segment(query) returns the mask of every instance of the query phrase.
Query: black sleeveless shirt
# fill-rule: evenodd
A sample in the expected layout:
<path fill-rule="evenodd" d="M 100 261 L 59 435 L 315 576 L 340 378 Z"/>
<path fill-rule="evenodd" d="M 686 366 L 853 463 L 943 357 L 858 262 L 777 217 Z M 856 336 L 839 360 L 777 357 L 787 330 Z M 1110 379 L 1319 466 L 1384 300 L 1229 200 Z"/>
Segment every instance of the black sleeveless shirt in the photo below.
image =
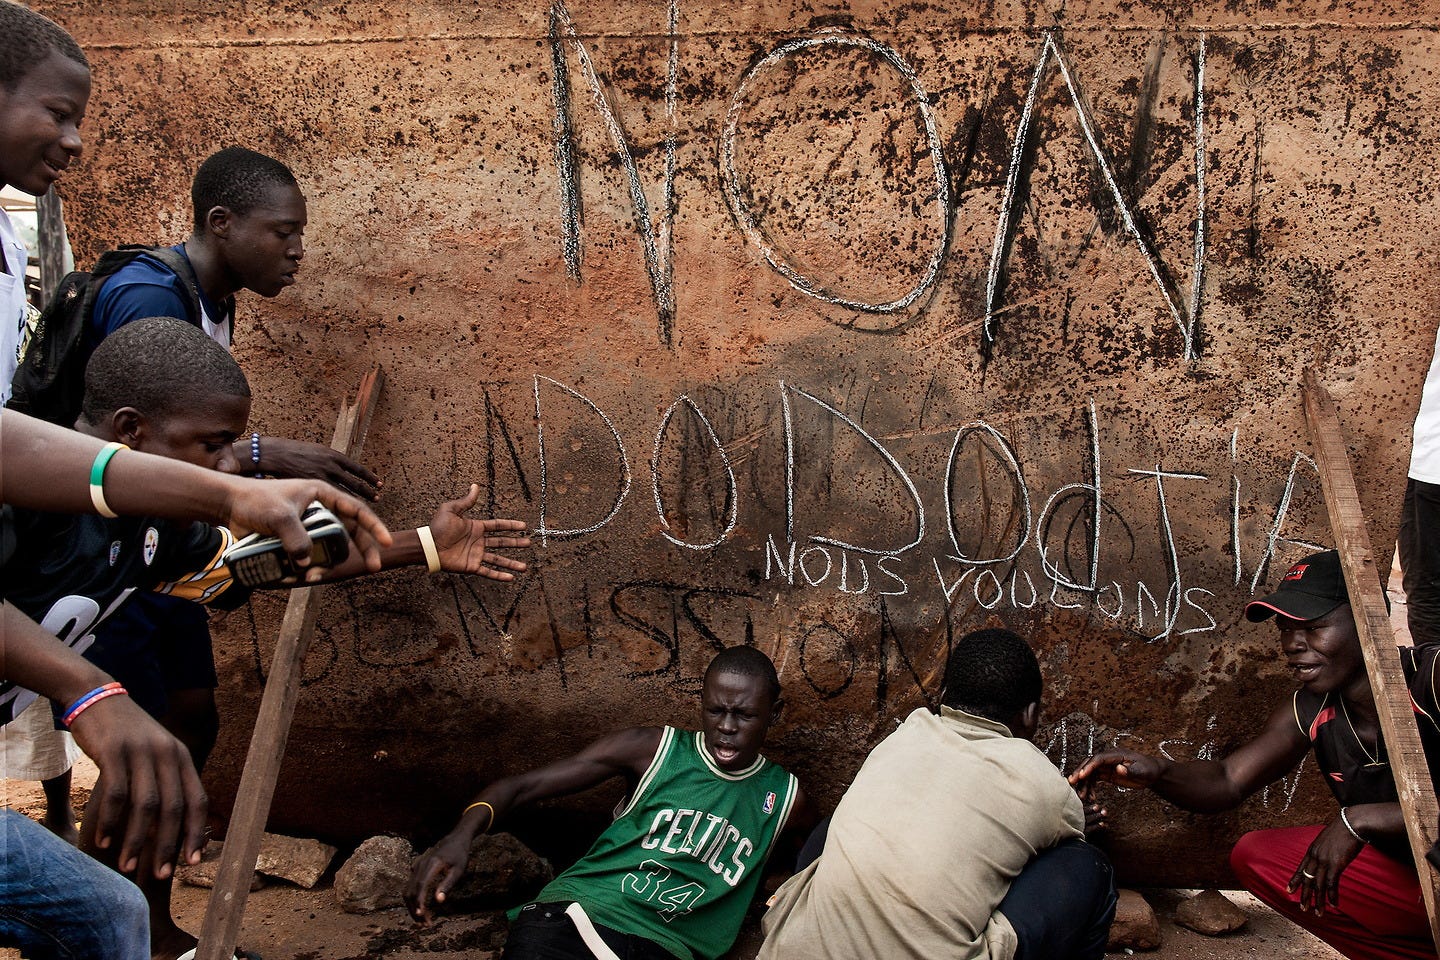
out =
<path fill-rule="evenodd" d="M 1295 718 L 1301 732 L 1311 743 L 1319 769 L 1338 804 L 1342 806 L 1398 801 L 1398 796 L 1382 736 L 1373 744 L 1363 742 L 1356 733 L 1342 699 L 1338 693 L 1315 695 L 1302 688 L 1294 693 L 1293 707 Z M 1440 657 L 1440 644 L 1422 648 L 1400 647 L 1399 652 L 1432 781 L 1440 781 L 1440 705 L 1436 696 L 1437 661 Z M 1393 853 L 1409 856 L 1407 848 Z"/>

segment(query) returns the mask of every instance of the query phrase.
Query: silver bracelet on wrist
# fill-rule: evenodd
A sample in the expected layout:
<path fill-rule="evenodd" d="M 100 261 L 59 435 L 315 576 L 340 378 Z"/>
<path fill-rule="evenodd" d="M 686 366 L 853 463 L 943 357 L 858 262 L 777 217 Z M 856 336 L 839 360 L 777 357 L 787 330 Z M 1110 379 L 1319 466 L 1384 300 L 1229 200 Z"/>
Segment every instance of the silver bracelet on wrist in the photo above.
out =
<path fill-rule="evenodd" d="M 1346 807 L 1340 807 L 1340 817 L 1343 824 L 1350 834 L 1359 842 L 1363 845 L 1369 842 L 1357 832 L 1349 820 Z"/>

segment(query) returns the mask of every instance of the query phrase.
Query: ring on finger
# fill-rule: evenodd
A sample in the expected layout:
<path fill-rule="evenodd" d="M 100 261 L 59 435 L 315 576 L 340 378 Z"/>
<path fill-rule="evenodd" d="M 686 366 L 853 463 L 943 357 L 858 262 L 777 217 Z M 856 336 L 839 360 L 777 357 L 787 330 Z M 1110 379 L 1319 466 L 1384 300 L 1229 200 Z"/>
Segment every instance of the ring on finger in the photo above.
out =
<path fill-rule="evenodd" d="M 1312 880 L 1317 879 L 1317 875 L 1308 872 L 1301 869 L 1301 875 L 1307 879 Z"/>

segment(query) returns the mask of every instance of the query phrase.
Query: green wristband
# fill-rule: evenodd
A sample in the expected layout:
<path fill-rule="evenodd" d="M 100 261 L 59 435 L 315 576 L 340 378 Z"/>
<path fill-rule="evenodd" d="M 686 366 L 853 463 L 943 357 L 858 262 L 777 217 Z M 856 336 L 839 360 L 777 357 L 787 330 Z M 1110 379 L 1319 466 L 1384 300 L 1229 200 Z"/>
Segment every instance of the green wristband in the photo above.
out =
<path fill-rule="evenodd" d="M 89 482 L 89 489 L 92 502 L 98 514 L 108 518 L 114 518 L 118 516 L 109 506 L 104 497 L 103 480 L 108 463 L 119 450 L 128 449 L 126 445 L 116 442 L 106 444 L 97 455 L 91 467 Z"/>

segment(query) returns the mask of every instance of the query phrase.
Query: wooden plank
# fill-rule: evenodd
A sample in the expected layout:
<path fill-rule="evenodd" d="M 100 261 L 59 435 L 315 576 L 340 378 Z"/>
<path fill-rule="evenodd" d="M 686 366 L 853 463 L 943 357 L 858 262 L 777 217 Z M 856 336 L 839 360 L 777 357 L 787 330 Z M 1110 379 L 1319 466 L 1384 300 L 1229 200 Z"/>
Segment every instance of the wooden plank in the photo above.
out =
<path fill-rule="evenodd" d="M 304 659 L 312 638 L 323 587 L 297 588 L 289 596 L 243 772 L 197 949 L 196 960 L 231 960 L 238 940 L 261 839 L 269 813 L 301 685 Z M 355 401 L 342 404 L 331 446 L 353 458 L 360 455 L 384 378 L 378 365 L 362 378 Z"/>
<path fill-rule="evenodd" d="M 1440 878 L 1424 856 L 1436 840 L 1437 817 L 1440 813 L 1391 628 L 1378 570 L 1372 550 L 1337 411 L 1331 397 L 1312 369 L 1304 371 L 1304 405 L 1331 525 L 1342 566 L 1383 735 L 1423 893 L 1434 939 L 1440 944 L 1440 918 L 1436 907 L 1440 900 Z"/>
<path fill-rule="evenodd" d="M 66 249 L 68 243 L 63 218 L 61 199 L 52 186 L 36 203 L 38 256 L 42 297 L 42 303 L 48 304 L 66 272 Z"/>

